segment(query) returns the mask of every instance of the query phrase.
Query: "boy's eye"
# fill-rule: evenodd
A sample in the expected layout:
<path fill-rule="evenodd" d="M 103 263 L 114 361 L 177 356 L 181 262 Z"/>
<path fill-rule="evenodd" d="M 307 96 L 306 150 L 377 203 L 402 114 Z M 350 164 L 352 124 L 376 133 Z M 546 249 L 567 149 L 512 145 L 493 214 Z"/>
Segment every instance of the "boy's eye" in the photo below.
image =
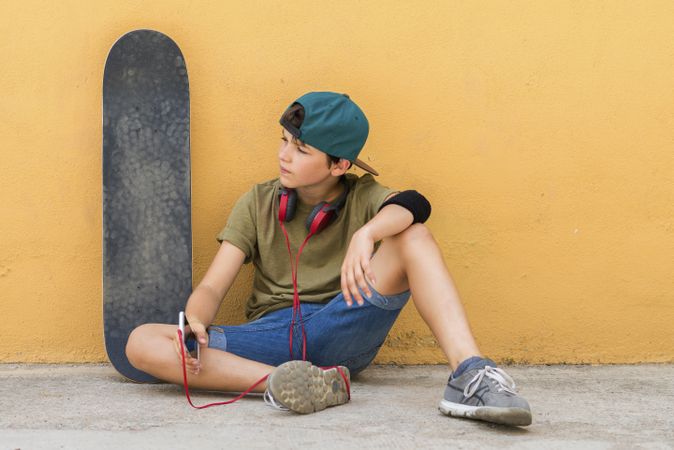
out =
<path fill-rule="evenodd" d="M 300 153 L 307 154 L 309 153 L 305 151 L 304 151 L 300 148 L 298 146 L 298 150 Z M 281 137 L 281 140 L 286 142 L 288 141 L 287 138 L 283 137 Z"/>

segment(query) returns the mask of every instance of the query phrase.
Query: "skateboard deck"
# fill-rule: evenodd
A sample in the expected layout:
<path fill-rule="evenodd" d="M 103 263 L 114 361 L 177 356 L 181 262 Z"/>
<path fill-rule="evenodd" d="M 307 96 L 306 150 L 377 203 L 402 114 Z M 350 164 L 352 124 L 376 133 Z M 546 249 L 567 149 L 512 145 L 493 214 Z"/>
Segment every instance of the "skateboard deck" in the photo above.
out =
<path fill-rule="evenodd" d="M 143 323 L 176 323 L 192 290 L 192 266 L 189 85 L 185 62 L 179 47 L 166 35 L 153 30 L 135 30 L 118 39 L 109 52 L 104 69 L 103 98 L 103 309 L 105 348 L 112 365 L 125 377 L 135 382 L 157 382 L 157 378 L 131 367 L 125 353 L 126 343 L 132 330 Z"/>

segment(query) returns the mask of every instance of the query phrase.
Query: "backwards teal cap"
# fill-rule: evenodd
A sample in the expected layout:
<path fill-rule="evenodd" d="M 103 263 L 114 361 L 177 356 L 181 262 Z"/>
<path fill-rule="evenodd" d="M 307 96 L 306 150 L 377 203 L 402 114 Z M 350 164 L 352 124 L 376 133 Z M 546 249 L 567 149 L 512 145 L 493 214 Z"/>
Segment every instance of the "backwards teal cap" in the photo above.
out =
<path fill-rule="evenodd" d="M 289 105 L 286 110 L 296 104 L 300 104 L 304 108 L 305 114 L 302 125 L 298 128 L 288 121 L 284 119 L 285 111 L 280 120 L 281 125 L 297 138 L 306 143 L 330 155 L 345 159 L 374 175 L 378 175 L 378 172 L 357 158 L 367 139 L 369 131 L 369 123 L 362 110 L 350 99 L 348 95 L 331 92 L 310 92 L 302 96 Z"/>

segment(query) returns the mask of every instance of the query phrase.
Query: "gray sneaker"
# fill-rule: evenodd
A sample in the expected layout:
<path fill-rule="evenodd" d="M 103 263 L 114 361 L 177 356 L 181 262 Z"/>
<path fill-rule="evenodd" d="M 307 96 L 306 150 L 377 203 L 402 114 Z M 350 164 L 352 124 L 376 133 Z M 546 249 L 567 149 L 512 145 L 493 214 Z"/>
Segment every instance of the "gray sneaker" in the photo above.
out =
<path fill-rule="evenodd" d="M 267 388 L 264 394 L 265 403 L 278 409 L 289 410 L 303 414 L 316 412 L 331 406 L 341 405 L 350 399 L 350 374 L 348 368 L 342 366 L 325 369 L 313 365 L 307 361 L 293 360 L 280 365 L 271 373 L 267 380 Z"/>
<path fill-rule="evenodd" d="M 501 369 L 487 365 L 483 368 L 468 370 L 455 379 L 450 376 L 443 398 L 439 404 L 440 411 L 449 416 L 469 418 L 507 425 L 522 426 L 530 425 L 532 421 L 531 411 L 528 402 L 517 394 L 515 382 L 506 372 Z"/>

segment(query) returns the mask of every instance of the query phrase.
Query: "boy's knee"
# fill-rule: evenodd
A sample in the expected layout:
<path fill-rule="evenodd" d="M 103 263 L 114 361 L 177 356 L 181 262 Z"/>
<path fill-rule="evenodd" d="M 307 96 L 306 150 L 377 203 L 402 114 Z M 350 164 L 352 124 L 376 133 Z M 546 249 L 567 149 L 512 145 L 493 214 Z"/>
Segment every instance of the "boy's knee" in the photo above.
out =
<path fill-rule="evenodd" d="M 434 239 L 429 229 L 422 223 L 411 224 L 411 226 L 397 234 L 384 239 L 382 245 L 392 246 L 395 250 L 401 259 L 405 259 L 409 256 L 419 256 L 417 251 L 420 243 L 430 240 L 434 242 Z"/>
<path fill-rule="evenodd" d="M 138 368 L 142 365 L 144 353 L 143 348 L 143 342 L 146 340 L 149 329 L 147 323 L 134 329 L 129 336 L 125 349 L 126 355 L 129 361 L 134 367 Z"/>
<path fill-rule="evenodd" d="M 415 223 L 397 235 L 397 239 L 399 240 L 402 245 L 408 245 L 412 244 L 417 241 L 425 239 L 432 239 L 432 235 L 430 231 L 424 224 L 420 223 Z"/>

